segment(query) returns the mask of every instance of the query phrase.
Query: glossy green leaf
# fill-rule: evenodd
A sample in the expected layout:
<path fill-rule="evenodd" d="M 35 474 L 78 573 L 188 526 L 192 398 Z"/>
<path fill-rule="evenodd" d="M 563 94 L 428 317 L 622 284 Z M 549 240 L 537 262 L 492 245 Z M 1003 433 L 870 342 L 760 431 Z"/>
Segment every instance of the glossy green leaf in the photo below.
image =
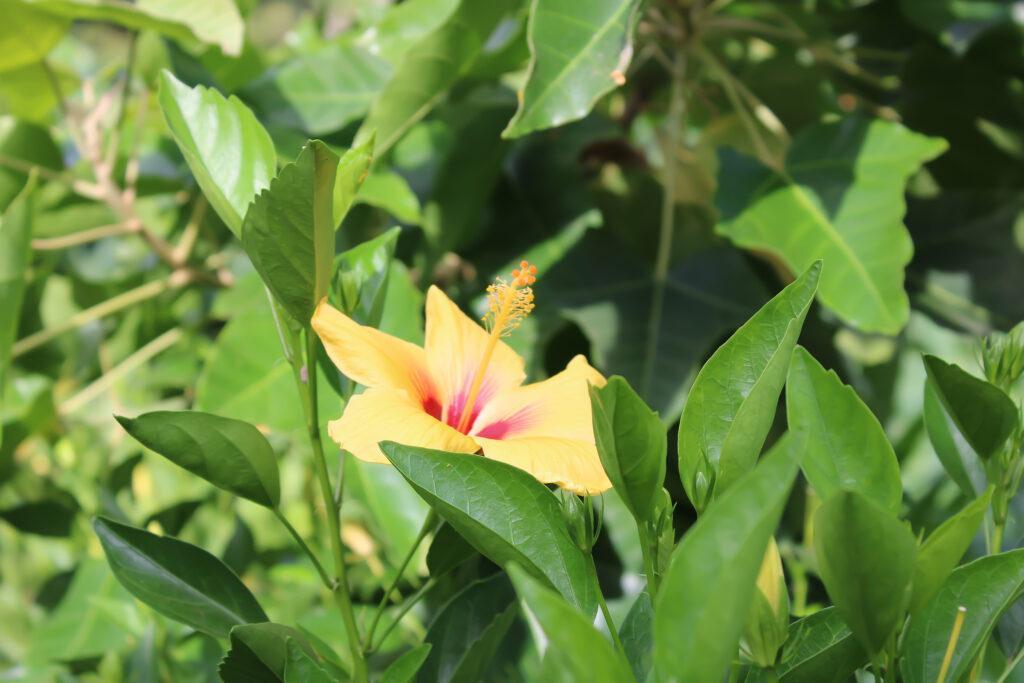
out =
<path fill-rule="evenodd" d="M 63 18 L 18 0 L 6 0 L 4 7 L 4 20 L 0 27 L 0 72 L 29 65 L 43 60 L 54 46 L 61 40 L 68 28 L 70 22 Z"/>
<path fill-rule="evenodd" d="M 353 204 L 362 185 L 368 176 L 370 166 L 374 158 L 376 141 L 376 135 L 372 132 L 363 142 L 355 145 L 344 153 L 338 163 L 336 179 L 333 191 L 333 214 L 335 229 L 339 226 Z"/>
<path fill-rule="evenodd" d="M 956 514 L 946 520 L 930 534 L 918 550 L 914 571 L 912 595 L 909 609 L 912 615 L 918 613 L 928 604 L 963 557 L 983 522 L 992 496 L 991 486 L 980 496 L 972 501 Z"/>
<path fill-rule="evenodd" d="M 777 172 L 735 156 L 724 157 L 720 172 L 717 200 L 722 218 L 716 230 L 741 247 L 768 251 L 779 257 L 792 271 L 802 271 L 819 259 L 825 264 L 818 291 L 820 300 L 844 320 L 868 332 L 897 333 L 908 321 L 909 303 L 903 287 L 904 269 L 911 259 L 913 246 L 902 219 L 905 212 L 903 189 L 908 177 L 927 161 L 941 154 L 947 146 L 944 140 L 923 136 L 892 122 L 851 117 L 835 123 L 817 124 L 797 134 L 788 152 L 784 170 Z"/>
<path fill-rule="evenodd" d="M 873 657 L 882 650 L 906 611 L 917 550 L 916 539 L 908 525 L 896 518 L 893 514 L 862 495 L 851 491 L 840 491 L 825 501 L 814 517 L 814 548 L 820 574 L 834 605 L 869 655 Z"/>
<path fill-rule="evenodd" d="M 407 683 L 413 680 L 424 663 L 432 648 L 430 643 L 422 643 L 402 655 L 397 659 L 385 670 L 380 679 L 380 683 Z"/>
<path fill-rule="evenodd" d="M 130 3 L 119 0 L 26 0 L 39 8 L 69 19 L 81 20 L 108 21 L 130 29 L 155 31 L 187 45 L 197 42 L 219 47 L 226 55 L 237 56 L 242 52 L 244 24 L 234 0 L 140 0 Z"/>
<path fill-rule="evenodd" d="M 601 97 L 623 83 L 632 53 L 632 36 L 641 2 L 637 0 L 598 0 L 582 3 L 571 0 L 533 0 L 531 4 L 528 36 L 531 58 L 526 84 L 520 93 L 519 108 L 503 133 L 503 137 L 518 137 L 533 131 L 559 126 L 586 116 Z"/>
<path fill-rule="evenodd" d="M 985 460 L 992 456 L 1004 443 L 1017 426 L 1019 416 L 1017 407 L 1003 391 L 986 381 L 973 376 L 957 366 L 930 355 L 924 355 L 924 361 L 926 370 L 938 397 L 955 425 L 980 458 Z"/>
<path fill-rule="evenodd" d="M 4 303 L 0 308 L 0 411 L 2 411 L 12 347 L 18 332 L 18 326 L 26 282 L 26 276 L 31 257 L 30 243 L 35 217 L 34 182 L 33 178 L 0 216 L 0 298 Z"/>
<path fill-rule="evenodd" d="M 268 123 L 299 129 L 310 135 L 324 135 L 338 130 L 365 114 L 376 95 L 389 77 L 391 70 L 389 65 L 366 50 L 354 45 L 333 43 L 313 52 L 301 52 L 255 81 L 244 90 L 248 99 Z"/>
<path fill-rule="evenodd" d="M 260 192 L 269 186 L 276 169 L 276 154 L 270 137 L 249 109 L 234 96 L 225 99 L 220 93 L 202 86 L 191 88 L 165 70 L 161 75 L 159 102 L 169 129 L 202 191 L 212 207 L 237 237 L 241 235 L 243 219 L 250 204 Z"/>
<path fill-rule="evenodd" d="M 667 448 L 665 430 L 656 412 L 651 410 L 622 377 L 613 376 L 603 388 L 590 387 L 594 437 L 602 464 L 613 486 L 639 523 L 643 523 L 652 517 L 658 494 L 665 479 Z"/>
<path fill-rule="evenodd" d="M 126 431 L 145 446 L 216 486 L 266 507 L 277 507 L 280 501 L 280 489 L 277 460 L 272 447 L 260 431 L 247 422 L 196 411 L 158 411 L 141 415 L 135 418 L 117 417 L 118 421 Z"/>
<path fill-rule="evenodd" d="M 622 643 L 625 655 L 636 680 L 641 682 L 646 681 L 652 669 L 653 663 L 654 635 L 654 608 L 650 595 L 645 591 L 639 594 L 619 629 L 619 636 Z"/>
<path fill-rule="evenodd" d="M 607 638 L 594 627 L 590 620 L 516 564 L 511 564 L 506 567 L 522 606 L 533 618 L 529 622 L 538 643 L 542 643 L 543 655 L 546 660 L 552 660 L 564 681 L 591 681 L 595 683 L 632 683 L 633 679 L 629 666 L 622 654 L 615 650 Z"/>
<path fill-rule="evenodd" d="M 983 473 L 983 468 L 975 453 L 966 445 L 960 446 L 965 442 L 946 411 L 938 394 L 934 381 L 929 378 L 924 383 L 923 420 L 931 444 L 944 469 L 950 477 L 968 497 L 976 497 L 983 484 L 974 480 L 970 473 L 972 469 Z"/>
<path fill-rule="evenodd" d="M 310 141 L 303 149 L 296 161 L 283 167 L 268 188 L 258 195 L 245 216 L 241 235 L 242 243 L 263 280 L 275 297 L 294 319 L 302 325 L 308 324 L 317 303 L 328 293 L 333 270 L 335 223 L 333 219 L 333 196 L 339 157 L 320 141 Z"/>
<path fill-rule="evenodd" d="M 275 683 L 285 680 L 286 670 L 290 657 L 289 641 L 300 644 L 300 649 L 311 656 L 312 651 L 300 632 L 291 627 L 270 622 L 234 626 L 230 632 L 230 648 L 219 664 L 218 670 L 221 680 L 227 683 L 239 683 L 260 682 Z"/>
<path fill-rule="evenodd" d="M 333 263 L 333 275 L 330 292 L 331 303 L 358 323 L 374 327 L 379 325 L 384 309 L 391 262 L 400 232 L 400 228 L 393 228 L 375 238 L 362 243 L 338 255 Z"/>
<path fill-rule="evenodd" d="M 853 673 L 867 663 L 867 655 L 835 608 L 829 607 L 790 624 L 788 640 L 783 648 L 774 672 L 761 669 L 754 669 L 747 679 L 747 683 L 841 683 L 847 683 Z"/>
<path fill-rule="evenodd" d="M 561 509 L 555 497 L 546 487 L 525 471 L 504 463 L 479 457 L 400 445 L 392 442 L 383 442 L 380 447 L 392 463 L 434 510 L 481 553 L 502 567 L 514 562 L 536 577 L 549 583 L 584 614 L 595 615 L 597 607 L 597 589 L 588 566 L 589 560 L 573 542 L 563 522 Z"/>
<path fill-rule="evenodd" d="M 932 683 L 936 681 L 959 607 L 965 608 L 964 621 L 951 661 L 946 681 L 960 681 L 966 676 L 1001 615 L 1019 598 L 1024 590 L 1024 548 L 976 560 L 955 570 L 924 609 L 912 619 L 903 639 L 903 678 L 908 683 Z"/>
<path fill-rule="evenodd" d="M 720 683 L 736 653 L 755 589 L 755 583 L 767 545 L 778 524 L 798 469 L 798 454 L 793 437 L 786 435 L 777 443 L 753 470 L 744 475 L 706 510 L 676 547 L 656 598 L 654 623 L 655 643 L 654 661 L 659 680 L 692 683 Z"/>
<path fill-rule="evenodd" d="M 697 375 L 683 410 L 678 435 L 679 470 L 685 491 L 697 510 L 703 510 L 712 497 L 754 466 L 770 429 L 793 351 L 817 288 L 822 264 L 817 262 L 766 304 L 717 349 Z"/>
<path fill-rule="evenodd" d="M 805 445 L 802 467 L 807 479 L 824 501 L 844 490 L 854 490 L 894 514 L 900 510 L 902 492 L 899 465 L 892 447 L 880 423 L 851 387 L 844 385 L 834 371 L 827 371 L 801 346 L 793 354 L 786 385 L 786 405 L 789 428 Z"/>
<path fill-rule="evenodd" d="M 439 577 L 477 555 L 476 550 L 450 525 L 446 523 L 441 525 L 431 542 L 426 558 L 427 569 L 432 577 Z"/>
<path fill-rule="evenodd" d="M 514 590 L 507 576 L 500 572 L 488 577 L 474 582 L 465 587 L 443 606 L 431 624 L 423 640 L 432 646 L 430 652 L 418 673 L 417 680 L 423 683 L 474 683 L 483 679 L 484 673 L 509 630 L 517 614 Z"/>
<path fill-rule="evenodd" d="M 125 588 L 137 598 L 165 616 L 217 637 L 226 637 L 234 626 L 247 623 L 266 622 L 268 618 L 256 600 L 237 576 L 218 559 L 204 550 L 176 539 L 158 536 L 98 516 L 93 523 L 113 573 Z"/>
<path fill-rule="evenodd" d="M 406 52 L 402 62 L 380 93 L 364 121 L 356 138 L 357 143 L 365 139 L 372 131 L 376 131 L 378 155 L 383 155 L 402 137 L 409 128 L 424 117 L 444 98 L 448 91 L 469 69 L 480 54 L 487 40 L 503 17 L 515 8 L 516 0 L 494 0 L 490 2 L 477 2 L 462 0 L 446 21 L 421 39 Z"/>

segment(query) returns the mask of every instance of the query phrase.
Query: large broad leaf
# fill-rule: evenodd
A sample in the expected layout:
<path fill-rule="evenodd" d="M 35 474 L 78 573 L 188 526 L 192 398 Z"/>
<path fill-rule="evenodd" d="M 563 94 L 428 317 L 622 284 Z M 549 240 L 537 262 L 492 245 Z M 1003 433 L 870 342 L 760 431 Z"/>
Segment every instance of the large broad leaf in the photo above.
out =
<path fill-rule="evenodd" d="M 632 683 L 633 677 L 627 661 L 592 624 L 590 620 L 517 565 L 511 564 L 507 568 L 523 608 L 534 618 L 529 621 L 535 632 L 535 638 L 541 646 L 545 660 L 549 659 L 566 683 L 585 680 L 597 683 Z"/>
<path fill-rule="evenodd" d="M 448 91 L 469 69 L 480 54 L 487 40 L 502 18 L 517 6 L 515 0 L 494 0 L 486 2 L 463 0 L 445 22 L 410 48 L 406 53 L 401 64 L 381 92 L 362 125 L 357 136 L 358 142 L 376 130 L 378 151 L 381 156 L 394 145 L 411 126 L 420 120 L 444 98 Z"/>
<path fill-rule="evenodd" d="M 241 54 L 244 34 L 244 24 L 234 0 L 138 0 L 134 3 L 121 0 L 26 0 L 42 9 L 72 19 L 82 19 L 113 22 L 130 29 L 155 31 L 176 40 L 189 44 L 196 42 L 218 46 L 226 55 L 237 56 Z"/>
<path fill-rule="evenodd" d="M 797 621 L 790 625 L 788 638 L 774 671 L 754 670 L 748 675 L 747 683 L 842 683 L 847 683 L 854 671 L 867 662 L 867 655 L 835 608 L 829 607 Z"/>
<path fill-rule="evenodd" d="M 955 570 L 926 607 L 912 619 L 903 639 L 903 678 L 908 683 L 931 683 L 937 679 L 959 608 L 965 608 L 963 625 L 953 653 L 946 681 L 961 681 L 971 668 L 982 646 L 987 640 L 1001 614 L 1019 598 L 1024 590 L 1024 548 L 981 558 Z"/>
<path fill-rule="evenodd" d="M 28 184 L 0 217 L 0 301 L 4 302 L 0 309 L 0 411 L 2 411 L 12 345 L 17 334 L 21 308 L 26 282 L 26 275 L 31 254 L 30 245 L 35 212 L 34 193 L 35 180 L 31 180 Z"/>
<path fill-rule="evenodd" d="M 334 255 L 334 238 L 333 197 L 339 157 L 321 141 L 310 141 L 302 150 L 296 161 L 283 167 L 268 188 L 258 195 L 246 214 L 241 233 L 242 243 L 263 280 L 275 297 L 294 319 L 302 325 L 308 324 L 316 305 L 329 291 Z"/>
<path fill-rule="evenodd" d="M 651 519 L 665 478 L 667 445 L 664 428 L 657 414 L 651 411 L 624 379 L 616 376 L 611 378 L 603 388 L 590 387 L 594 437 L 602 464 L 612 484 L 637 521 L 642 524 Z"/>
<path fill-rule="evenodd" d="M 1001 447 L 1016 427 L 1019 419 L 1019 413 L 1012 400 L 999 388 L 966 372 L 958 366 L 946 362 L 934 356 L 926 355 L 924 361 L 926 370 L 938 397 L 958 429 L 980 458 L 987 459 Z"/>
<path fill-rule="evenodd" d="M 686 493 L 698 511 L 703 510 L 712 497 L 754 466 L 772 423 L 793 351 L 816 291 L 821 267 L 819 261 L 766 304 L 716 351 L 700 371 L 688 395 L 681 419 L 678 437 L 679 471 Z"/>
<path fill-rule="evenodd" d="M 365 114 L 377 93 L 383 86 L 391 72 L 389 65 L 362 48 L 345 44 L 330 44 L 317 51 L 309 53 L 301 52 L 290 60 L 272 70 L 246 88 L 247 98 L 268 122 L 302 130 L 311 135 L 323 135 L 340 129 L 352 121 Z"/>
<path fill-rule="evenodd" d="M 280 488 L 277 461 L 272 448 L 264 436 L 249 423 L 196 411 L 158 411 L 144 414 L 134 418 L 117 417 L 118 422 L 135 438 L 149 448 L 189 471 L 217 486 L 264 506 L 275 507 L 280 503 Z"/>
<path fill-rule="evenodd" d="M 532 58 L 526 83 L 520 94 L 519 108 L 503 133 L 503 137 L 518 137 L 533 131 L 561 125 L 585 117 L 600 97 L 625 82 L 625 74 L 632 52 L 632 35 L 638 10 L 642 3 L 638 0 L 597 0 L 583 3 L 572 0 L 534 0 L 531 4 L 528 37 Z"/>
<path fill-rule="evenodd" d="M 283 683 L 337 683 L 341 678 L 329 672 L 326 668 L 316 661 L 313 655 L 304 648 L 300 641 L 294 638 L 288 638 L 286 642 L 288 657 L 285 664 Z"/>
<path fill-rule="evenodd" d="M 555 497 L 546 487 L 525 471 L 500 462 L 479 457 L 400 445 L 392 442 L 382 442 L 381 447 L 387 457 L 433 509 L 479 551 L 499 565 L 517 564 L 536 577 L 551 584 L 571 603 L 587 615 L 595 615 L 597 607 L 597 589 L 589 567 L 590 560 L 574 543 L 563 521 L 561 509 Z"/>
<path fill-rule="evenodd" d="M 918 612 L 928 604 L 957 565 L 970 545 L 984 519 L 992 494 L 992 488 L 988 488 L 985 492 L 943 523 L 930 534 L 918 551 L 914 571 L 912 595 L 909 609 L 912 615 Z"/>
<path fill-rule="evenodd" d="M 903 286 L 904 271 L 914 249 L 902 221 L 905 211 L 903 188 L 907 178 L 923 164 L 946 149 L 945 141 L 916 134 L 896 123 L 851 117 L 837 123 L 820 124 L 804 130 L 794 139 L 782 171 L 774 171 L 733 154 L 724 156 L 719 177 L 717 200 L 722 218 L 716 229 L 742 247 L 772 252 L 794 271 L 802 271 L 819 259 L 825 263 L 818 292 L 821 301 L 846 321 L 866 331 L 895 334 L 906 324 L 910 308 Z"/>
<path fill-rule="evenodd" d="M 509 629 L 517 613 L 513 588 L 507 577 L 501 572 L 472 583 L 457 594 L 444 606 L 431 624 L 423 641 L 433 646 L 416 679 L 424 683 L 472 683 L 483 679 L 486 669 Z"/>
<path fill-rule="evenodd" d="M 217 558 L 200 548 L 176 539 L 159 536 L 103 518 L 96 518 L 93 524 L 115 577 L 137 598 L 165 616 L 217 637 L 226 637 L 234 626 L 247 623 L 266 622 L 268 618 L 256 600 L 237 576 Z"/>
<path fill-rule="evenodd" d="M 966 496 L 974 498 L 984 487 L 984 467 L 958 430 L 946 411 L 939 396 L 934 381 L 929 378 L 924 383 L 923 419 L 929 439 L 936 454 L 950 478 L 957 484 Z"/>
<path fill-rule="evenodd" d="M 872 658 L 883 649 L 906 611 L 917 549 L 916 539 L 909 527 L 889 512 L 858 493 L 843 490 L 824 502 L 814 517 L 814 547 L 820 573 L 833 604 Z"/>
<path fill-rule="evenodd" d="M 4 6 L 4 20 L 0 27 L 0 72 L 26 66 L 43 60 L 64 35 L 69 25 L 67 20 L 18 0 L 8 0 Z"/>
<path fill-rule="evenodd" d="M 655 602 L 655 667 L 661 680 L 691 683 L 720 683 L 735 655 L 755 590 L 755 583 L 769 540 L 776 529 L 798 469 L 797 453 L 793 438 L 787 434 L 753 470 L 742 477 L 706 510 L 676 548 Z"/>
<path fill-rule="evenodd" d="M 270 137 L 248 108 L 234 96 L 226 99 L 216 91 L 200 86 L 191 89 L 167 71 L 161 74 L 159 102 L 170 131 L 204 194 L 215 211 L 236 236 L 240 236 L 244 217 L 250 204 L 259 192 L 268 187 L 276 169 L 276 154 Z"/>
<path fill-rule="evenodd" d="M 826 371 L 803 347 L 797 347 L 793 356 L 786 385 L 786 403 L 789 428 L 804 442 L 805 451 L 802 466 L 809 482 L 824 500 L 843 490 L 853 490 L 870 499 L 894 514 L 900 510 L 902 492 L 899 465 L 892 447 L 880 423 L 851 387 L 843 384 L 834 371 Z"/>

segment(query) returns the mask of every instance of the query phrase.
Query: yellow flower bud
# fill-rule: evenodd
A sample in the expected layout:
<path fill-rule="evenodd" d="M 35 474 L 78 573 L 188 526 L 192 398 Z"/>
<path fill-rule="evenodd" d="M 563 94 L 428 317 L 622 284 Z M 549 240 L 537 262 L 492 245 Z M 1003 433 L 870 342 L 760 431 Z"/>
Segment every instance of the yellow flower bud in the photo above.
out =
<path fill-rule="evenodd" d="M 767 547 L 757 579 L 755 592 L 744 633 L 743 650 L 753 663 L 761 667 L 770 667 L 775 663 L 778 652 L 787 638 L 789 622 L 789 598 L 781 559 L 776 542 L 772 537 Z"/>

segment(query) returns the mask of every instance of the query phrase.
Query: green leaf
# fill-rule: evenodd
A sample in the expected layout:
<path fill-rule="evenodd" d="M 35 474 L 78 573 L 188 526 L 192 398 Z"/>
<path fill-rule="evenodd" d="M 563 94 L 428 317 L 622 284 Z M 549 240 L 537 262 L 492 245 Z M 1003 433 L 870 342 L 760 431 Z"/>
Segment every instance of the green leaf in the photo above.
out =
<path fill-rule="evenodd" d="M 619 636 L 622 643 L 625 655 L 636 681 L 642 682 L 646 681 L 652 669 L 653 661 L 654 637 L 654 609 L 650 595 L 645 591 L 639 594 L 619 629 Z"/>
<path fill-rule="evenodd" d="M 406 131 L 430 112 L 444 97 L 452 86 L 468 71 L 482 51 L 486 42 L 503 17 L 516 7 L 516 0 L 495 0 L 488 2 L 462 1 L 445 22 L 408 49 L 401 64 L 380 93 L 356 136 L 357 143 L 367 138 L 372 131 L 376 131 L 378 155 L 383 155 L 403 136 Z"/>
<path fill-rule="evenodd" d="M 58 172 L 63 170 L 63 160 L 60 149 L 46 129 L 8 116 L 2 116 L 0 120 L 0 155 L 25 162 L 30 166 L 37 166 Z M 9 168 L 1 168 L 0 173 L 0 212 L 6 211 L 11 202 L 23 191 L 28 180 L 28 174 Z M 36 236 L 44 236 L 38 224 L 32 232 Z"/>
<path fill-rule="evenodd" d="M 767 545 L 778 524 L 798 469 L 797 450 L 792 436 L 785 435 L 769 452 L 756 467 L 738 480 L 700 516 L 676 548 L 655 600 L 655 667 L 661 680 L 691 683 L 720 683 L 735 655 L 755 590 L 755 583 Z"/>
<path fill-rule="evenodd" d="M 355 200 L 359 203 L 370 205 L 386 211 L 398 221 L 415 225 L 420 223 L 422 219 L 420 203 L 418 198 L 404 178 L 396 173 L 387 171 L 374 171 L 368 175 Z"/>
<path fill-rule="evenodd" d="M 157 536 L 143 530 L 124 525 L 98 516 L 93 524 L 114 575 L 129 592 L 161 614 L 216 637 L 226 637 L 234 626 L 247 623 L 266 622 L 268 618 L 256 600 L 237 576 L 218 559 L 204 550 L 176 539 Z"/>
<path fill-rule="evenodd" d="M 162 71 L 158 99 L 169 129 L 204 194 L 221 219 L 237 237 L 241 235 L 243 218 L 256 195 L 269 186 L 276 170 L 276 154 L 270 137 L 249 109 L 234 96 L 225 99 L 220 93 L 202 86 L 191 88 L 181 82 L 168 71 Z"/>
<path fill-rule="evenodd" d="M 116 0 L 27 0 L 32 4 L 47 11 L 70 19 L 81 20 L 109 21 L 130 29 L 155 31 L 187 45 L 197 42 L 218 46 L 226 55 L 237 56 L 241 54 L 244 35 L 244 24 L 234 0 L 138 0 L 132 3 Z"/>
<path fill-rule="evenodd" d="M 517 614 L 514 591 L 508 577 L 501 572 L 474 582 L 465 587 L 443 606 L 428 629 L 423 641 L 433 647 L 418 673 L 417 680 L 423 683 L 474 683 L 483 679 L 485 671 L 509 630 Z"/>
<path fill-rule="evenodd" d="M 353 204 L 362 185 L 368 176 L 369 169 L 374 157 L 376 141 L 376 134 L 372 133 L 360 144 L 356 144 L 344 153 L 338 164 L 336 180 L 333 190 L 333 213 L 335 229 L 339 226 Z"/>
<path fill-rule="evenodd" d="M 836 608 L 871 657 L 881 652 L 906 610 L 917 550 L 916 539 L 907 524 L 859 493 L 848 491 L 840 491 L 824 502 L 814 517 L 814 547 L 821 577 Z"/>
<path fill-rule="evenodd" d="M 1020 23 L 1015 12 L 1015 5 L 998 0 L 970 0 L 966 2 L 959 0 L 900 0 L 899 4 L 902 12 L 911 23 L 933 35 L 952 47 L 958 53 L 963 54 L 974 40 L 989 29 L 1000 24 Z"/>
<path fill-rule="evenodd" d="M 22 533 L 33 534 L 48 537 L 66 537 L 71 533 L 77 512 L 77 508 L 55 500 L 42 500 L 17 505 L 0 510 L 0 518 Z"/>
<path fill-rule="evenodd" d="M 594 437 L 602 464 L 613 486 L 639 523 L 643 523 L 652 518 L 658 494 L 663 485 L 666 471 L 666 441 L 665 430 L 656 412 L 651 410 L 622 377 L 615 376 L 609 379 L 604 388 L 590 387 Z"/>
<path fill-rule="evenodd" d="M 966 608 L 962 629 L 953 653 L 946 681 L 960 681 L 966 676 L 1001 615 L 1019 598 L 1024 590 L 1024 548 L 1012 551 L 984 557 L 954 570 L 935 596 L 911 621 L 903 640 L 903 676 L 906 683 L 931 683 L 936 681 L 959 608 Z"/>
<path fill-rule="evenodd" d="M 426 563 L 430 576 L 439 577 L 477 555 L 476 550 L 450 525 L 444 522 L 433 537 L 426 558 Z"/>
<path fill-rule="evenodd" d="M 413 680 L 431 651 L 432 647 L 430 643 L 422 643 L 402 655 L 397 659 L 385 670 L 380 679 L 380 683 L 407 683 Z"/>
<path fill-rule="evenodd" d="M 818 285 L 821 263 L 817 262 L 768 302 L 719 347 L 699 372 L 689 393 L 682 414 L 678 436 L 679 470 L 686 493 L 698 511 L 703 510 L 711 498 L 755 465 L 773 420 L 792 354 Z"/>
<path fill-rule="evenodd" d="M 17 335 L 21 309 L 26 283 L 26 276 L 31 257 L 30 243 L 35 216 L 35 201 L 34 197 L 35 181 L 33 176 L 21 192 L 0 216 L 0 301 L 5 302 L 0 308 L 0 412 L 3 408 L 3 399 L 6 389 L 12 346 Z"/>
<path fill-rule="evenodd" d="M 287 653 L 283 679 L 284 683 L 335 683 L 338 679 L 333 676 L 312 657 L 311 651 L 307 651 L 293 636 L 286 639 Z"/>
<path fill-rule="evenodd" d="M 365 114 L 376 95 L 389 77 L 391 70 L 389 65 L 366 50 L 354 45 L 333 43 L 313 52 L 300 52 L 286 62 L 273 69 L 244 89 L 247 98 L 268 123 L 299 129 L 310 135 L 324 135 L 338 130 Z"/>
<path fill-rule="evenodd" d="M 267 681 L 273 683 L 285 680 L 286 669 L 290 657 L 289 642 L 300 643 L 300 649 L 311 656 L 313 652 L 300 632 L 290 627 L 270 622 L 239 625 L 230 630 L 230 648 L 219 664 L 218 670 L 221 680 L 227 683 L 245 683 Z"/>
<path fill-rule="evenodd" d="M 997 387 L 968 373 L 956 365 L 948 363 L 934 356 L 924 355 L 924 361 L 926 370 L 938 397 L 959 431 L 981 459 L 986 460 L 1000 448 L 1017 426 L 1019 416 L 1017 408 L 1009 397 Z"/>
<path fill-rule="evenodd" d="M 301 325 L 307 325 L 317 304 L 329 292 L 334 254 L 335 224 L 332 210 L 335 181 L 340 158 L 321 141 L 310 141 L 303 149 L 295 162 L 284 166 L 267 188 L 257 196 L 245 216 L 241 234 L 242 244 L 266 285 L 289 314 Z"/>
<path fill-rule="evenodd" d="M 585 117 L 601 97 L 623 83 L 632 52 L 632 37 L 641 4 L 640 0 L 599 0 L 581 3 L 573 0 L 533 0 L 531 4 L 528 36 L 531 58 L 526 84 L 520 93 L 519 108 L 501 136 L 509 138 L 518 137 L 533 131 L 562 125 Z"/>
<path fill-rule="evenodd" d="M 360 36 L 357 43 L 364 46 L 372 53 L 381 55 L 384 59 L 393 64 L 397 64 L 409 49 L 444 23 L 457 8 L 461 0 L 405 0 L 404 2 L 390 5 L 379 21 Z"/>
<path fill-rule="evenodd" d="M 479 457 L 400 445 L 392 442 L 382 442 L 381 448 L 391 462 L 436 512 L 480 552 L 500 566 L 516 563 L 539 579 L 547 581 L 584 614 L 595 615 L 597 607 L 597 589 L 588 566 L 589 560 L 573 542 L 564 524 L 560 507 L 555 497 L 546 487 L 525 471 L 504 463 Z"/>
<path fill-rule="evenodd" d="M 277 461 L 271 446 L 258 429 L 246 422 L 196 411 L 157 411 L 141 415 L 136 418 L 115 417 L 124 429 L 142 444 L 187 470 L 220 488 L 267 507 L 276 508 L 280 501 L 280 488 Z"/>
<path fill-rule="evenodd" d="M 7 0 L 4 7 L 4 20 L 0 27 L 0 72 L 30 65 L 43 60 L 64 35 L 71 23 L 63 18 L 17 0 Z"/>
<path fill-rule="evenodd" d="M 747 683 L 842 683 L 847 683 L 853 673 L 867 662 L 867 655 L 834 607 L 829 607 L 790 624 L 788 638 L 774 672 L 761 669 L 755 670 L 748 676 Z"/>
<path fill-rule="evenodd" d="M 824 501 L 844 490 L 854 490 L 894 514 L 899 512 L 902 498 L 902 487 L 898 461 L 882 426 L 852 388 L 842 383 L 834 371 L 826 371 L 803 347 L 796 347 L 787 377 L 786 394 L 787 417 L 790 430 L 801 439 L 805 448 L 802 467 L 807 479 Z"/>
<path fill-rule="evenodd" d="M 954 570 L 969 547 L 983 521 L 994 491 L 990 486 L 982 495 L 972 501 L 956 514 L 946 520 L 932 532 L 918 550 L 914 571 L 912 595 L 909 609 L 912 615 L 921 611 L 932 599 L 950 574 Z"/>
<path fill-rule="evenodd" d="M 821 301 L 846 321 L 868 332 L 897 333 L 908 321 L 909 305 L 903 286 L 904 270 L 913 253 L 912 241 L 902 221 L 905 210 L 903 190 L 906 179 L 924 163 L 945 151 L 946 141 L 919 135 L 896 123 L 850 117 L 836 123 L 819 124 L 806 129 L 794 138 L 783 170 L 777 172 L 730 154 L 722 158 L 717 199 L 722 218 L 716 230 L 741 247 L 768 251 L 776 255 L 793 271 L 802 271 L 819 259 L 825 263 L 818 292 Z"/>
<path fill-rule="evenodd" d="M 615 650 L 607 638 L 595 629 L 590 620 L 516 564 L 511 564 L 506 567 L 524 610 L 528 611 L 534 618 L 529 621 L 546 660 L 553 660 L 565 681 L 591 681 L 595 683 L 632 683 L 633 679 L 629 666 L 622 654 Z"/>
<path fill-rule="evenodd" d="M 923 419 L 929 439 L 938 458 L 949 476 L 960 488 L 966 496 L 973 498 L 977 496 L 983 484 L 976 484 L 970 474 L 971 468 L 982 473 L 983 467 L 975 454 L 968 446 L 961 447 L 957 441 L 959 433 L 943 406 L 934 381 L 929 378 L 924 383 Z"/>

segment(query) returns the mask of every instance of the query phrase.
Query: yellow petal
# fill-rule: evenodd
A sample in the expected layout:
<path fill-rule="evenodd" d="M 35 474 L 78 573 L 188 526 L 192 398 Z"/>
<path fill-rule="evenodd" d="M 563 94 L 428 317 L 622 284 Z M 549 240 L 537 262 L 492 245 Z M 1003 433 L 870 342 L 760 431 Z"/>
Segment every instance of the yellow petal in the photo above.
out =
<path fill-rule="evenodd" d="M 489 334 L 482 326 L 470 318 L 437 287 L 432 286 L 427 293 L 425 350 L 430 371 L 436 382 L 446 411 L 445 418 L 450 422 L 457 422 L 476 372 L 482 361 L 489 339 Z M 499 341 L 487 366 L 484 380 L 475 406 L 480 409 L 494 396 L 521 384 L 525 378 L 523 360 L 504 342 Z"/>
<path fill-rule="evenodd" d="M 551 437 L 532 437 L 498 440 L 479 437 L 474 437 L 482 448 L 485 457 L 507 463 L 526 471 L 543 483 L 550 483 L 582 495 L 595 495 L 612 487 L 604 471 L 594 444 L 586 441 Z"/>
<path fill-rule="evenodd" d="M 421 406 L 402 392 L 384 388 L 368 389 L 350 399 L 341 418 L 328 424 L 329 435 L 339 446 L 365 461 L 381 463 L 389 462 L 379 448 L 379 442 L 389 440 L 408 445 L 454 452 L 475 453 L 479 447 L 473 440 L 426 413 Z"/>
<path fill-rule="evenodd" d="M 607 380 L 590 366 L 582 355 L 575 356 L 563 371 L 541 382 L 514 388 L 497 395 L 483 408 L 470 433 L 481 437 L 498 439 L 534 436 L 576 439 L 594 443 L 588 383 L 602 387 Z"/>
<path fill-rule="evenodd" d="M 341 372 L 354 381 L 368 387 L 385 387 L 408 392 L 409 396 L 425 403 L 437 397 L 427 364 L 424 350 L 417 346 L 367 326 L 360 325 L 323 300 L 317 307 L 312 319 L 312 326 L 322 341 L 328 355 Z"/>

